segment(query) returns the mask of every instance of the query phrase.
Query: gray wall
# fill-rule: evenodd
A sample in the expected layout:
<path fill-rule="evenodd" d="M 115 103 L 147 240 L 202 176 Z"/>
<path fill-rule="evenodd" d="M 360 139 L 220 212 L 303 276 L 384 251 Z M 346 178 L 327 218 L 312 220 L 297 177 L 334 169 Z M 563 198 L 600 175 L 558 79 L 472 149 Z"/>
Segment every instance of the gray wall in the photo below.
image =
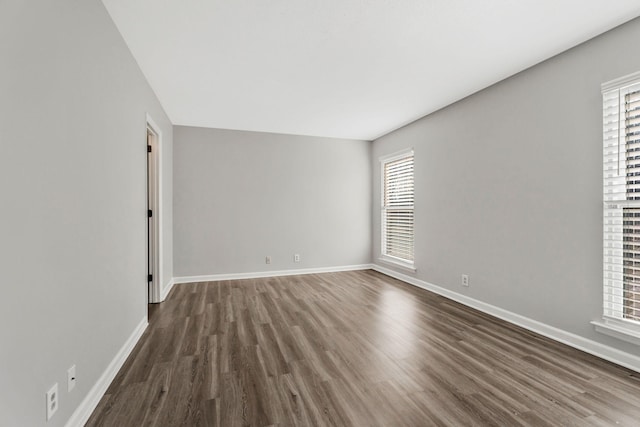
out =
<path fill-rule="evenodd" d="M 174 199 L 175 277 L 258 272 L 278 270 L 329 267 L 370 263 L 371 197 L 370 142 L 252 132 L 221 130 L 178 126 L 174 128 Z M 293 263 L 294 252 L 301 254 L 301 262 Z M 273 257 L 270 265 L 265 264 L 265 255 Z"/>
<path fill-rule="evenodd" d="M 147 111 L 164 132 L 165 172 L 165 241 L 168 245 L 163 263 L 167 282 L 171 277 L 171 175 L 172 127 L 100 0 L 7 0 L 0 2 L 0 187 L 1 201 L 0 240 L 0 270 L 2 274 L 2 297 L 0 301 L 0 426 L 63 426 L 146 314 L 146 158 L 145 141 Z M 59 383 L 60 407 L 51 422 L 45 422 L 45 393 L 54 382 Z M 66 370 L 73 364 L 77 364 L 77 388 L 69 394 L 66 390 Z"/>
<path fill-rule="evenodd" d="M 596 333 L 588 322 L 602 317 L 602 128 L 601 83 L 640 70 L 640 56 L 629 52 L 629 40 L 640 40 L 640 19 L 627 24 L 381 138 L 373 143 L 372 164 L 374 174 L 373 257 L 377 260 L 380 249 L 379 215 L 380 183 L 379 157 L 406 147 L 415 147 L 416 211 L 416 277 L 420 279 L 553 326 L 640 355 L 638 348 Z M 461 287 L 461 274 L 470 274 L 470 288 Z"/>

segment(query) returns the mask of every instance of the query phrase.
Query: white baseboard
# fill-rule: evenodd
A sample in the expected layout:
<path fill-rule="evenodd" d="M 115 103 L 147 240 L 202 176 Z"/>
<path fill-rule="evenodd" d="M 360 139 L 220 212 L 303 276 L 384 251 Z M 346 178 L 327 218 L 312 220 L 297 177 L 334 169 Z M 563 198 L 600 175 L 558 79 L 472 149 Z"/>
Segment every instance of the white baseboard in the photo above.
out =
<path fill-rule="evenodd" d="M 164 301 L 167 297 L 172 288 L 175 283 L 175 279 L 172 278 L 165 286 L 161 288 L 160 302 Z"/>
<path fill-rule="evenodd" d="M 147 327 L 148 323 L 146 315 L 145 315 L 106 369 L 74 412 L 66 424 L 66 427 L 79 427 L 84 426 L 95 409 L 106 391 Z"/>
<path fill-rule="evenodd" d="M 178 284 L 183 283 L 206 282 L 211 281 L 230 280 L 286 276 L 335 272 L 365 270 L 373 268 L 372 264 L 361 264 L 359 265 L 354 265 L 330 267 L 272 271 L 241 273 L 221 274 L 211 275 L 193 276 L 173 277 L 173 283 Z"/>
<path fill-rule="evenodd" d="M 526 329 L 585 352 L 635 371 L 640 373 L 640 357 L 563 330 L 486 303 L 438 286 L 392 270 L 379 265 L 375 264 L 370 267 L 374 270 L 420 288 L 430 291 L 485 313 L 522 327 Z"/>

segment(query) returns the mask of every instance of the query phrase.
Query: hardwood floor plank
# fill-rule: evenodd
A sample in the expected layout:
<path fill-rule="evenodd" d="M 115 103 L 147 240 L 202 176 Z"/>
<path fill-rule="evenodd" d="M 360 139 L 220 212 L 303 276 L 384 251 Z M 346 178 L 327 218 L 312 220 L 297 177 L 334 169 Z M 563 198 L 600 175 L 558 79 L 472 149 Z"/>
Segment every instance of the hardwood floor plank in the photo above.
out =
<path fill-rule="evenodd" d="M 175 286 L 166 301 L 150 310 L 150 324 L 88 421 L 87 426 L 125 427 L 221 426 L 527 426 L 640 425 L 640 374 L 633 372 L 449 300 L 372 271 L 349 272 L 183 284 Z"/>
<path fill-rule="evenodd" d="M 279 377 L 276 383 L 281 401 L 286 404 L 285 412 L 292 423 L 291 425 L 300 426 L 309 426 L 313 425 L 310 412 L 304 402 L 298 386 L 295 382 L 291 373 L 287 373 Z"/>
<path fill-rule="evenodd" d="M 243 419 L 244 425 L 259 425 L 261 426 L 273 424 L 276 420 L 275 412 L 271 406 L 273 401 L 272 396 L 267 384 L 266 377 L 259 362 L 258 356 L 256 352 L 258 346 L 243 346 L 240 355 L 242 363 L 242 368 L 237 373 L 243 399 Z"/>
<path fill-rule="evenodd" d="M 153 426 L 158 425 L 160 419 L 159 417 L 165 403 L 169 389 L 170 381 L 172 376 L 173 364 L 169 363 L 159 363 L 154 366 L 150 375 L 150 381 L 147 387 L 147 395 L 144 401 L 141 405 L 144 409 L 144 415 L 140 426 Z"/>
<path fill-rule="evenodd" d="M 295 361 L 291 364 L 292 371 L 291 375 L 296 385 L 303 402 L 311 417 L 313 425 L 332 426 L 341 426 L 346 425 L 346 419 L 339 407 L 334 406 L 332 399 L 328 397 L 326 391 L 322 386 L 322 380 L 316 372 L 316 370 L 303 361 Z"/>

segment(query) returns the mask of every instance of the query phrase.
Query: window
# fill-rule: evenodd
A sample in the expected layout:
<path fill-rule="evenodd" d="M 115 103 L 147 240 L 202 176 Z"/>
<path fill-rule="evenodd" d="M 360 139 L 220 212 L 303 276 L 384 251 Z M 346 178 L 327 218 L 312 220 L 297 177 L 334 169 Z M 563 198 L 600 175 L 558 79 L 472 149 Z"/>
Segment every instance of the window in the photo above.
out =
<path fill-rule="evenodd" d="M 603 133 L 604 151 L 603 155 L 604 201 L 604 263 L 603 312 L 605 321 L 613 321 L 636 332 L 640 331 L 640 73 L 603 85 Z"/>
<path fill-rule="evenodd" d="M 413 151 L 410 150 L 380 159 L 382 168 L 382 212 L 381 216 L 382 254 L 384 260 L 396 263 L 406 267 L 413 268 L 414 260 L 414 160 Z"/>

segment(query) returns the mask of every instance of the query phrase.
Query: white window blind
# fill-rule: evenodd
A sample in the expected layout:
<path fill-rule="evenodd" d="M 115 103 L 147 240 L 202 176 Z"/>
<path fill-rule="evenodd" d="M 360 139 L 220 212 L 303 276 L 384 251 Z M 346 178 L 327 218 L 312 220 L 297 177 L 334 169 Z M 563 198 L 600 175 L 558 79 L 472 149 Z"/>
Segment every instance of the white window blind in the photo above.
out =
<path fill-rule="evenodd" d="M 604 183 L 604 281 L 603 310 L 605 318 L 615 319 L 640 325 L 640 75 L 635 80 L 627 78 L 616 86 L 603 87 L 603 113 L 604 169 L 603 173 Z"/>
<path fill-rule="evenodd" d="M 414 158 L 413 151 L 382 160 L 383 187 L 382 226 L 382 254 L 413 266 L 414 260 Z"/>

